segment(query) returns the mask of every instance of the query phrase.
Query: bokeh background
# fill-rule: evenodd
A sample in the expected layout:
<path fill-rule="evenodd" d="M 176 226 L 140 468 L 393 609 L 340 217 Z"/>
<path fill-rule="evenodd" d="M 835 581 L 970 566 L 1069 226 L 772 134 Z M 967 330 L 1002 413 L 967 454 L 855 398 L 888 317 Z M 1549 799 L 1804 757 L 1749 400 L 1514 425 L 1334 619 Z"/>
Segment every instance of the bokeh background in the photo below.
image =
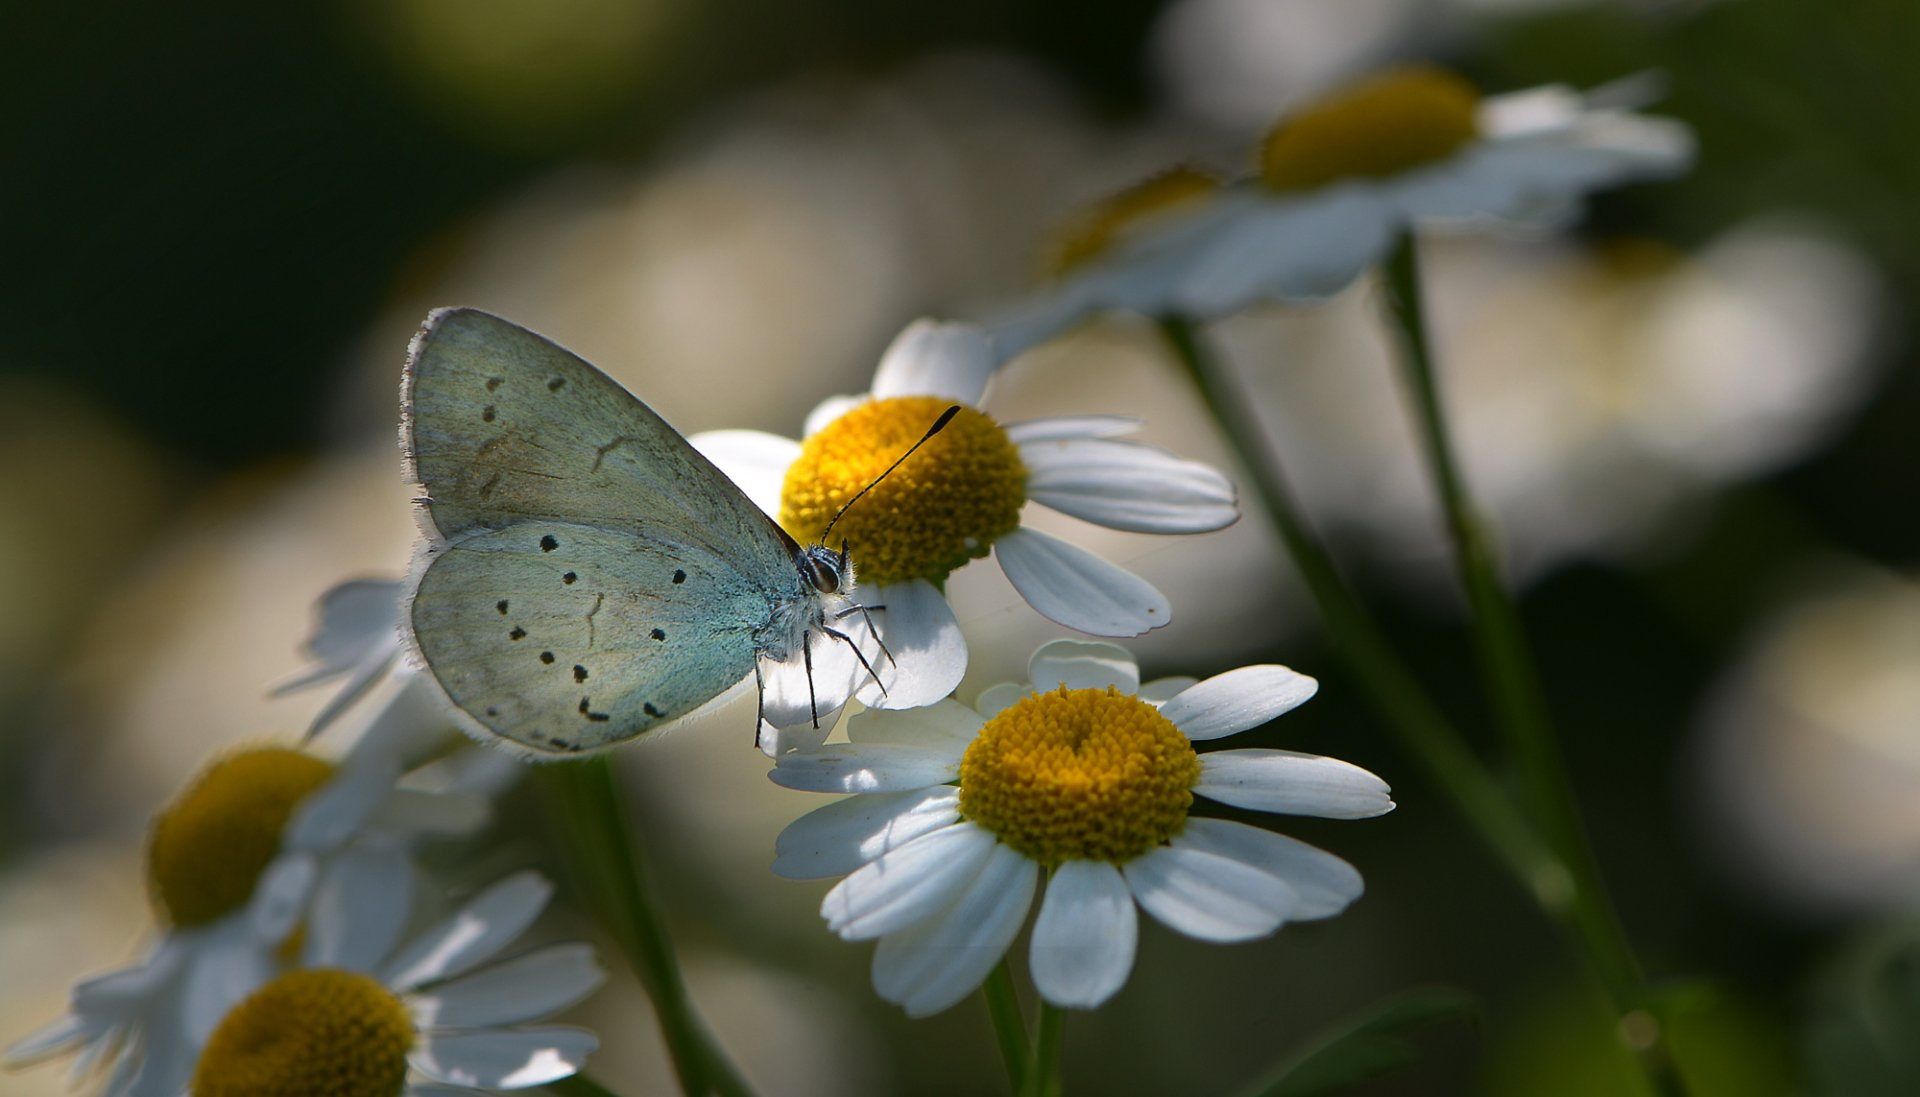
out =
<path fill-rule="evenodd" d="M 1910 309 L 1920 259 L 1920 7 L 1904 0 L 1605 2 L 1521 0 L 1131 0 L 900 6 L 859 0 L 335 0 L 170 6 L 114 0 L 84 6 L 7 4 L 0 35 L 0 519 L 0 1040 L 54 1017 L 72 980 L 128 961 L 150 924 L 139 865 L 146 818 L 221 744 L 298 734 L 323 698 L 267 694 L 299 670 L 314 598 L 339 579 L 402 573 L 414 531 L 394 441 L 399 360 L 427 307 L 477 304 L 549 334 L 610 370 L 685 431 L 746 425 L 791 434 L 823 396 L 862 390 L 886 341 L 916 315 L 986 318 L 1030 291 L 1051 231 L 1079 205 L 1178 160 L 1235 169 L 1277 110 L 1391 59 L 1437 59 L 1493 91 L 1660 71 L 1669 91 L 1657 108 L 1698 128 L 1700 163 L 1682 180 L 1607 193 L 1562 237 L 1435 239 L 1427 257 L 1447 384 L 1474 482 L 1497 515 L 1590 830 L 1630 933 L 1657 976 L 1712 981 L 1679 1044 L 1702 1094 L 1920 1093 L 1920 370 Z M 1203 673 L 1273 659 L 1321 677 L 1321 696 L 1256 738 L 1357 761 L 1393 782 L 1400 810 L 1375 822 L 1285 826 L 1360 865 L 1370 892 L 1347 916 L 1227 950 L 1147 928 L 1133 980 L 1109 1008 L 1068 1024 L 1065 1071 L 1074 1092 L 1232 1092 L 1308 1035 L 1393 990 L 1438 982 L 1480 995 L 1486 1017 L 1426 1032 L 1417 1063 L 1366 1094 L 1630 1094 L 1604 1047 L 1604 1018 L 1551 932 L 1393 748 L 1330 653 L 1259 513 L 1222 535 L 1164 540 L 1052 523 L 1153 578 L 1174 597 L 1176 622 L 1135 645 L 1150 673 Z M 618 757 L 703 1010 L 765 1094 L 993 1093 L 999 1070 L 978 1003 L 910 1023 L 870 994 L 865 948 L 830 939 L 814 914 L 821 890 L 767 873 L 775 832 L 818 801 L 768 784 L 739 709 Z M 1364 284 L 1317 310 L 1256 309 L 1209 332 L 1254 388 L 1309 506 L 1406 656 L 1478 742 L 1489 743 L 1439 533 L 1384 355 L 1373 288 Z M 1146 414 L 1148 440 L 1230 466 L 1225 449 L 1148 326 L 1122 319 L 1092 325 L 1012 363 L 988 399 L 1002 419 L 1072 411 Z M 975 659 L 963 694 L 1016 674 L 1047 628 L 982 564 L 954 581 Z M 579 1012 L 604 1038 L 592 1072 L 623 1093 L 657 1092 L 669 1079 L 637 989 L 618 982 Z M 452 887 L 551 858 L 566 836 L 518 827 L 433 856 Z M 63 1093 L 59 1069 L 0 1073 L 0 1094 Z M 553 933 L 590 930 L 562 912 Z"/>

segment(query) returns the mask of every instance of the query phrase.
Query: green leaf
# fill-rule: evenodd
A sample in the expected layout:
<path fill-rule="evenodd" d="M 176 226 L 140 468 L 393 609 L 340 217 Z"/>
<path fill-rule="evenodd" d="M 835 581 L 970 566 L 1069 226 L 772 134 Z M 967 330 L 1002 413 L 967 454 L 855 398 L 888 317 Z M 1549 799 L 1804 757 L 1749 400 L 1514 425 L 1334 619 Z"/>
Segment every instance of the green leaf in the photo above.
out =
<path fill-rule="evenodd" d="M 1427 1023 L 1477 1014 L 1474 997 L 1456 989 L 1435 987 L 1418 989 L 1389 997 L 1316 1036 L 1247 1093 L 1247 1097 L 1314 1097 L 1341 1092 L 1367 1080 L 1406 1066 L 1417 1056 L 1414 1047 L 1403 1037 L 1409 1030 Z"/>

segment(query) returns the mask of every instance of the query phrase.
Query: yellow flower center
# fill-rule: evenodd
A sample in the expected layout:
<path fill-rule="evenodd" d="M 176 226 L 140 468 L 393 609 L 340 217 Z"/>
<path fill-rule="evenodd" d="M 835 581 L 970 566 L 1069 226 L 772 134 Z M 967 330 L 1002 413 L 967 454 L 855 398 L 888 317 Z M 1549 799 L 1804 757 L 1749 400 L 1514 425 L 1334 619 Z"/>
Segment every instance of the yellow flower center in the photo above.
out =
<path fill-rule="evenodd" d="M 1043 266 L 1047 275 L 1058 278 L 1106 253 L 1118 243 L 1176 211 L 1189 209 L 1212 196 L 1220 186 L 1214 178 L 1193 168 L 1177 167 L 1148 179 L 1103 200 L 1084 211 L 1058 235 Z"/>
<path fill-rule="evenodd" d="M 1188 738 L 1153 706 L 1113 688 L 1068 690 L 1065 686 L 1054 692 L 1026 697 L 990 719 L 963 757 L 960 775 L 960 812 L 1020 853 L 1050 867 L 1067 860 L 1129 861 L 1166 842 L 1183 828 L 1201 766 Z"/>
<path fill-rule="evenodd" d="M 964 406 L 945 428 L 871 490 L 840 519 L 831 536 L 849 542 L 863 581 L 882 585 L 922 578 L 939 585 L 950 571 L 987 554 L 994 540 L 1018 527 L 1028 474 L 1005 430 L 983 413 Z M 802 541 L 817 537 L 838 511 L 921 438 L 952 402 L 941 398 L 916 396 L 875 400 L 861 404 L 803 442 L 801 455 L 785 474 L 780 522 Z"/>
<path fill-rule="evenodd" d="M 259 876 L 280 850 L 282 832 L 295 806 L 336 772 L 331 764 L 292 749 L 264 748 L 232 754 L 215 762 L 154 819 L 147 852 L 150 889 L 164 917 L 175 926 L 190 927 L 208 923 L 240 908 L 251 895 Z"/>
<path fill-rule="evenodd" d="M 397 1097 L 406 1081 L 407 1055 L 416 1033 L 405 1003 L 372 978 L 356 973 L 330 969 L 305 969 L 287 972 L 258 989 L 226 1015 L 211 1036 L 198 1061 L 191 1086 L 192 1097 Z"/>
<path fill-rule="evenodd" d="M 1261 173 L 1266 186 L 1279 191 L 1305 190 L 1350 177 L 1386 177 L 1447 158 L 1477 137 L 1478 91 L 1457 75 L 1432 67 L 1416 66 L 1389 71 L 1307 106 L 1284 118 L 1264 140 Z"/>

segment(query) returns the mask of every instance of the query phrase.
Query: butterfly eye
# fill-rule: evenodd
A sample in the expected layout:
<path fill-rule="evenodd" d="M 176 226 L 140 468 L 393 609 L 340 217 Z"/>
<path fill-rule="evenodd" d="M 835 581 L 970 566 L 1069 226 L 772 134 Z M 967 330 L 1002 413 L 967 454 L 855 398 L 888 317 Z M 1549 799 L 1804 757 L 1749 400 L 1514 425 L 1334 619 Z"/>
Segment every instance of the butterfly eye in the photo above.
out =
<path fill-rule="evenodd" d="M 842 573 L 842 558 L 831 550 L 817 546 L 798 555 L 796 561 L 802 576 L 813 588 L 822 593 L 835 593 L 839 591 Z"/>

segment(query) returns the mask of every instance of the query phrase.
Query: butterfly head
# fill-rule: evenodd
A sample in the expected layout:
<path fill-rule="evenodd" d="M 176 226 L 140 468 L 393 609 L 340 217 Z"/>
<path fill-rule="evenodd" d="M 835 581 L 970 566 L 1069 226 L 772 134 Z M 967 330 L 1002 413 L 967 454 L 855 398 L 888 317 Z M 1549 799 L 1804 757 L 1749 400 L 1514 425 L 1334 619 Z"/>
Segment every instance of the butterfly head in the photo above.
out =
<path fill-rule="evenodd" d="M 821 594 L 849 595 L 854 587 L 854 568 L 848 556 L 848 547 L 843 543 L 842 548 L 837 551 L 819 543 L 802 549 L 795 556 L 796 566 L 805 582 Z"/>

